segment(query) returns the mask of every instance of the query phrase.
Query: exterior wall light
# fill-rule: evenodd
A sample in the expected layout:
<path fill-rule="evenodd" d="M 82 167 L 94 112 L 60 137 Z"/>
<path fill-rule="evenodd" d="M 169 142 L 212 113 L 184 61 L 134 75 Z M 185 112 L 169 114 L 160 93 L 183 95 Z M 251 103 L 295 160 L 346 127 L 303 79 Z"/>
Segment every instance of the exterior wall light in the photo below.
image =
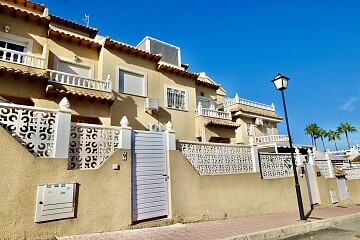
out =
<path fill-rule="evenodd" d="M 4 26 L 4 30 L 7 34 L 10 30 L 10 27 L 7 25 Z"/>

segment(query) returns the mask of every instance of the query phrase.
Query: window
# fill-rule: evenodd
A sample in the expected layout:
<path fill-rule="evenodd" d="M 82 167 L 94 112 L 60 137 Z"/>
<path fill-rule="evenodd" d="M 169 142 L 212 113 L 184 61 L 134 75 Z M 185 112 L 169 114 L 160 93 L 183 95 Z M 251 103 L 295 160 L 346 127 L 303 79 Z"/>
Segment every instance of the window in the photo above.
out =
<path fill-rule="evenodd" d="M 140 96 L 146 96 L 146 86 L 147 78 L 146 74 L 135 70 L 123 68 L 119 68 L 118 73 L 118 88 L 119 92 L 137 95 Z"/>
<path fill-rule="evenodd" d="M 202 107 L 208 109 L 212 106 L 215 106 L 215 104 L 213 100 L 212 99 L 203 97 L 197 96 L 197 105 L 195 106 L 198 106 L 199 102 L 201 103 Z"/>
<path fill-rule="evenodd" d="M 272 125 L 266 125 L 264 124 L 262 129 L 263 135 L 264 135 L 268 136 L 273 135 L 273 129 Z"/>
<path fill-rule="evenodd" d="M 187 109 L 187 96 L 186 91 L 182 90 L 174 89 L 175 88 L 166 87 L 166 106 L 170 108 L 185 110 Z"/>
<path fill-rule="evenodd" d="M 253 124 L 249 123 L 246 123 L 247 130 L 246 128 L 246 130 L 248 135 L 251 136 L 253 135 Z"/>

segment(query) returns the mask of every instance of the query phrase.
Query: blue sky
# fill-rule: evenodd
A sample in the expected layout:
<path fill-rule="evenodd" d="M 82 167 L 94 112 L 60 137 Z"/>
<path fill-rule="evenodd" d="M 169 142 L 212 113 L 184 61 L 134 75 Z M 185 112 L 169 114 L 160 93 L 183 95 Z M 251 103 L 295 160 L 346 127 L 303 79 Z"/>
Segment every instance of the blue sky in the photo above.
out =
<path fill-rule="evenodd" d="M 284 117 L 281 99 L 281 95 L 270 82 L 278 72 L 290 78 L 289 87 L 285 92 L 291 131 L 295 143 L 311 144 L 309 136 L 304 134 L 304 127 L 311 122 L 316 123 L 325 130 L 335 129 L 341 122 L 347 121 L 360 131 L 360 29 L 360 1 L 305 0 L 299 1 L 277 0 L 270 1 L 264 0 L 225 0 L 221 1 L 209 0 L 151 0 L 125 1 L 102 2 L 98 1 L 45 0 L 40 2 L 49 7 L 49 13 L 84 25 L 84 14 L 90 15 L 90 26 L 99 29 L 99 34 L 135 46 L 147 35 L 180 47 L 183 63 L 189 63 L 191 72 L 204 72 L 226 89 L 229 97 L 234 97 L 236 91 L 241 97 L 268 104 L 274 103 L 278 114 Z M 351 145 L 360 140 L 360 133 L 354 133 L 350 135 Z M 345 135 L 337 145 L 343 150 L 346 146 Z M 279 134 L 286 134 L 285 123 L 279 125 Z M 327 148 L 334 149 L 334 144 L 326 141 Z"/>

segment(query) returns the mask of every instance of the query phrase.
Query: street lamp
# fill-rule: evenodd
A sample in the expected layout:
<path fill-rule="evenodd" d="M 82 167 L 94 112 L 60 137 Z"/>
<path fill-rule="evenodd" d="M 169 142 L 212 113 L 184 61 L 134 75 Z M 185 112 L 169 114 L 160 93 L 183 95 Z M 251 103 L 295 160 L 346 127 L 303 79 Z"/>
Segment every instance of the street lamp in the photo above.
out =
<path fill-rule="evenodd" d="M 293 168 L 295 184 L 295 188 L 296 192 L 299 211 L 301 221 L 302 220 L 306 220 L 304 213 L 303 205 L 300 187 L 298 179 L 295 160 L 293 151 L 292 142 L 288 120 L 286 105 L 285 100 L 284 91 L 287 87 L 289 78 L 284 76 L 279 73 L 278 74 L 271 82 L 273 82 L 277 90 L 281 91 L 283 104 L 286 123 L 289 140 L 290 149 L 291 155 L 291 159 Z"/>

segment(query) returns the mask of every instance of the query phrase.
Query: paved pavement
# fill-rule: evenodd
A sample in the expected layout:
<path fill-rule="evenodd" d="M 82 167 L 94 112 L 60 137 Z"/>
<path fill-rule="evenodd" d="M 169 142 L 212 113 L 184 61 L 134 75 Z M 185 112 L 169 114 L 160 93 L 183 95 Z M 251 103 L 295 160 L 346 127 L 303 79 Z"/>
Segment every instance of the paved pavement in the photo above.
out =
<path fill-rule="evenodd" d="M 177 224 L 168 226 L 140 229 L 101 233 L 62 237 L 58 237 L 58 239 L 65 240 L 101 240 L 106 239 L 113 240 L 122 239 L 120 240 L 163 239 L 179 240 L 206 239 L 237 239 L 241 240 L 260 239 L 280 239 L 297 235 L 312 231 L 323 229 L 342 223 L 351 222 L 360 219 L 360 204 L 354 205 L 340 206 L 328 208 L 315 208 L 308 216 L 307 221 L 300 221 L 298 212 L 286 213 L 281 213 L 250 217 L 212 221 L 183 224 Z"/>

